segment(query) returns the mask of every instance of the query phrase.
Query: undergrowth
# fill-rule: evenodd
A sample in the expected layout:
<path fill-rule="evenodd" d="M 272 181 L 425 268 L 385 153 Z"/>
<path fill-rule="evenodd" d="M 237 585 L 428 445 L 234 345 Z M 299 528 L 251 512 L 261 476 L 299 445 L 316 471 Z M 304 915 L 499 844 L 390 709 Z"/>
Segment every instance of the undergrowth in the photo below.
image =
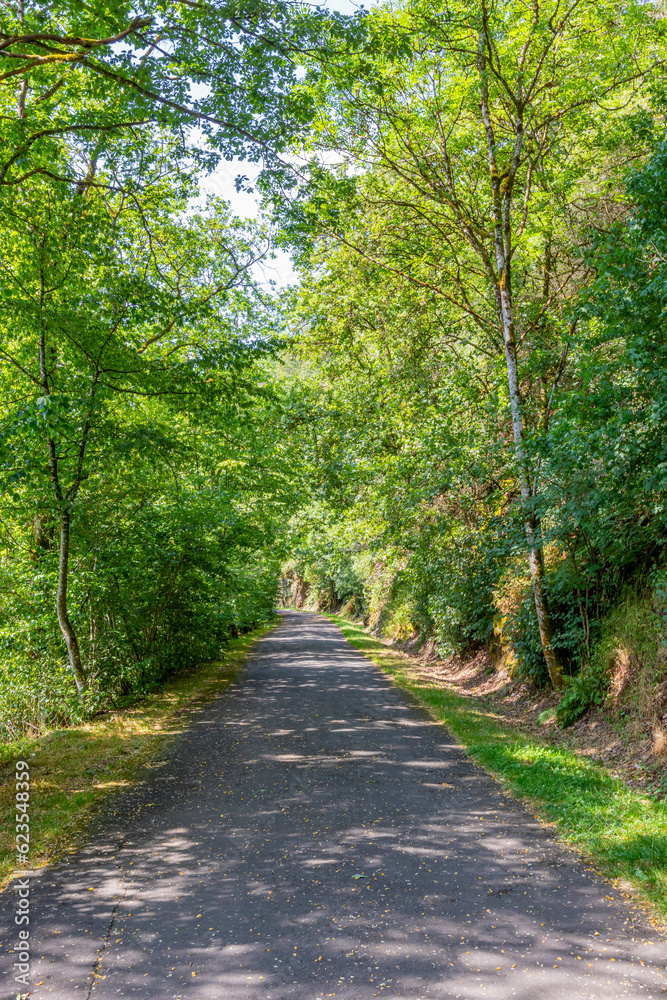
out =
<path fill-rule="evenodd" d="M 409 661 L 366 632 L 363 627 L 338 616 L 330 615 L 347 639 L 371 659 L 401 687 L 409 692 L 437 718 L 447 725 L 474 759 L 502 780 L 515 795 L 527 799 L 538 816 L 551 824 L 560 838 L 589 856 L 603 875 L 630 883 L 637 894 L 652 905 L 663 919 L 667 914 L 667 802 L 654 800 L 628 787 L 604 769 L 563 748 L 551 746 L 499 722 L 489 709 L 436 684 L 414 679 L 410 674 Z"/>

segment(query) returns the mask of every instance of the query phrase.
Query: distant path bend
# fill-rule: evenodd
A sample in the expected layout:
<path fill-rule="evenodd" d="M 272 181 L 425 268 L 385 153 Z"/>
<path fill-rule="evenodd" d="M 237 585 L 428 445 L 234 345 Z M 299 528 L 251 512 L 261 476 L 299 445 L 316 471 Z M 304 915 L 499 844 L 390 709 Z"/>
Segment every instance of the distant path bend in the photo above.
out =
<path fill-rule="evenodd" d="M 33 982 L 30 1000 L 116 999 L 121 996 L 159 1000 L 307 1000 L 335 996 L 338 1000 L 455 998 L 545 1000 L 664 998 L 667 992 L 665 944 L 634 923 L 633 913 L 610 887 L 557 845 L 527 811 L 461 752 L 446 730 L 409 702 L 376 667 L 348 644 L 336 627 L 317 615 L 286 611 L 279 627 L 259 642 L 242 682 L 202 709 L 169 757 L 138 790 L 115 800 L 116 823 L 77 856 L 33 878 Z M 10 956 L 4 951 L 6 996 L 16 996 Z"/>

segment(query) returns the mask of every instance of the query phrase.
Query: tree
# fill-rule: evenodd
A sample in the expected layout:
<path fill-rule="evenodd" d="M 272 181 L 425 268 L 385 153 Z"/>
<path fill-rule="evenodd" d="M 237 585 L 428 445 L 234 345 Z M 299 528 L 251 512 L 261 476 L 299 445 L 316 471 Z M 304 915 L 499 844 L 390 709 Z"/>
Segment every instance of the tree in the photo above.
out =
<path fill-rule="evenodd" d="M 294 53 L 335 43 L 336 36 L 349 33 L 350 19 L 297 7 L 284 0 L 214 0 L 210 2 L 145 4 L 142 9 L 121 0 L 88 4 L 59 0 L 46 6 L 30 0 L 17 0 L 16 5 L 5 3 L 0 34 L 0 105 L 4 119 L 0 149 L 0 185 L 15 187 L 37 175 L 77 183 L 82 177 L 95 184 L 95 163 L 103 161 L 109 144 L 120 135 L 150 125 L 168 129 L 205 170 L 220 157 L 242 156 L 276 166 L 276 156 L 310 119 L 313 110 L 307 93 L 297 84 Z M 131 169 L 124 172 L 124 181 L 135 188 L 141 182 Z M 83 175 L 77 174 L 77 158 L 84 163 Z"/>
<path fill-rule="evenodd" d="M 159 169 L 152 190 L 139 207 L 133 200 L 91 191 L 75 193 L 67 185 L 43 186 L 39 201 L 18 194 L 6 205 L 0 239 L 0 285 L 3 302 L 3 398 L 12 400 L 4 415 L 4 450 L 8 477 L 29 486 L 38 522 L 46 513 L 57 518 L 59 562 L 56 607 L 73 677 L 80 692 L 88 685 L 80 644 L 67 607 L 72 525 L 80 510 L 82 489 L 101 477 L 113 451 L 117 400 L 203 395 L 212 400 L 235 389 L 242 399 L 243 372 L 254 358 L 253 346 L 240 344 L 234 326 L 239 310 L 248 315 L 252 285 L 248 270 L 264 251 L 261 232 L 247 234 L 229 215 L 225 205 L 211 200 L 208 213 L 184 216 L 183 203 L 161 179 Z"/>
<path fill-rule="evenodd" d="M 567 308 L 580 264 L 574 253 L 587 209 L 614 204 L 604 190 L 609 165 L 638 155 L 628 144 L 627 116 L 647 111 L 637 88 L 662 61 L 660 37 L 662 25 L 645 5 L 583 0 L 501 4 L 491 0 L 457 0 L 446 5 L 418 2 L 375 10 L 369 17 L 370 42 L 363 53 L 328 66 L 328 90 L 322 93 L 318 147 L 339 152 L 357 176 L 336 178 L 320 168 L 313 170 L 300 225 L 326 234 L 444 300 L 452 329 L 465 339 L 502 355 L 506 369 L 506 389 L 533 593 L 543 652 L 553 687 L 562 686 L 562 668 L 553 649 L 551 624 L 542 580 L 544 570 L 542 532 L 536 504 L 540 489 L 540 460 L 533 443 L 551 420 L 554 393 L 567 367 L 569 326 Z M 331 206 L 332 196 L 348 195 L 348 213 Z M 368 210 L 374 210 L 378 228 L 363 224 Z M 410 46 L 409 60 L 394 57 Z M 383 208 L 389 225 L 378 223 Z"/>

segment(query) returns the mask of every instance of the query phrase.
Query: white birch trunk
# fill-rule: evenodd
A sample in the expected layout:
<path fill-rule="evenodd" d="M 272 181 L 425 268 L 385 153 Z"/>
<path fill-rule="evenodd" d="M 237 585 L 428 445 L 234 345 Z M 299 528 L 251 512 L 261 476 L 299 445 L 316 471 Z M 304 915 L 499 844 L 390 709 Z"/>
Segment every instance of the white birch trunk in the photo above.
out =
<path fill-rule="evenodd" d="M 517 113 L 515 123 L 515 142 L 511 165 L 501 173 L 498 168 L 494 130 L 491 118 L 488 86 L 486 53 L 488 24 L 484 5 L 484 24 L 480 35 L 478 55 L 478 70 L 480 82 L 480 108 L 486 137 L 493 202 L 496 273 L 494 281 L 503 335 L 514 443 L 522 502 L 524 506 L 524 526 L 527 542 L 532 589 L 542 649 L 552 685 L 557 689 L 563 686 L 563 673 L 553 648 L 553 637 L 543 585 L 543 562 L 539 531 L 534 515 L 530 510 L 530 502 L 534 497 L 534 491 L 531 487 L 524 437 L 524 427 L 519 380 L 511 281 L 512 224 L 511 213 L 513 183 L 520 164 L 523 145 L 523 125 L 521 109 L 523 98 L 521 76 L 517 83 Z"/>

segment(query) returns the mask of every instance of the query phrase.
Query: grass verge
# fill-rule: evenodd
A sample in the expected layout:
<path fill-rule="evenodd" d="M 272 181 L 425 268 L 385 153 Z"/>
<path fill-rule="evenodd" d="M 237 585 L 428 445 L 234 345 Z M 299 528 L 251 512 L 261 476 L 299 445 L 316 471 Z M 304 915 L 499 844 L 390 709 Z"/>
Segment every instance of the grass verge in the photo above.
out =
<path fill-rule="evenodd" d="M 142 698 L 131 706 L 71 728 L 55 730 L 37 738 L 27 738 L 19 743 L 0 745 L 0 815 L 10 819 L 0 824 L 0 890 L 23 869 L 17 865 L 14 838 L 14 768 L 16 760 L 23 759 L 30 764 L 30 849 L 28 865 L 32 870 L 50 863 L 67 850 L 73 850 L 84 839 L 99 806 L 105 797 L 139 780 L 141 769 L 167 751 L 169 741 L 186 728 L 190 715 L 237 678 L 256 641 L 273 626 L 267 626 L 230 641 L 219 660 L 169 681 L 158 691 Z"/>
<path fill-rule="evenodd" d="M 588 855 L 600 873 L 631 891 L 647 904 L 662 924 L 667 916 L 667 802 L 650 798 L 630 788 L 602 768 L 569 751 L 540 742 L 499 721 L 490 709 L 440 686 L 410 677 L 410 659 L 390 649 L 359 625 L 339 616 L 327 615 L 338 626 L 349 641 L 392 677 L 396 684 L 411 694 L 435 717 L 445 723 L 472 757 L 499 778 L 514 795 L 526 799 L 537 816 L 548 823 L 559 838 Z"/>

